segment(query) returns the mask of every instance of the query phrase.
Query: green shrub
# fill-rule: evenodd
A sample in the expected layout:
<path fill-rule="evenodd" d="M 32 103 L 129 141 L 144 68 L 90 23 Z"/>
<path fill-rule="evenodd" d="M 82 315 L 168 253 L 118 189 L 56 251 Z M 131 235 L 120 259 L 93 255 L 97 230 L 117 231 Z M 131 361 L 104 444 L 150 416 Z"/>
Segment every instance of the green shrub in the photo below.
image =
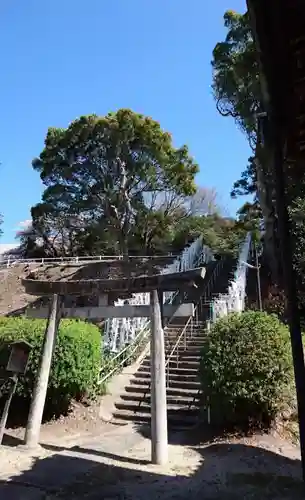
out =
<path fill-rule="evenodd" d="M 292 394 L 292 365 L 290 343 L 288 329 L 278 319 L 275 315 L 253 311 L 248 311 L 241 314 L 233 314 L 218 320 L 212 328 L 201 354 L 200 374 L 202 386 L 203 398 L 210 407 L 211 423 L 218 425 L 269 425 L 287 400 L 287 394 Z"/>
<path fill-rule="evenodd" d="M 99 329 L 92 324 L 81 321 L 65 319 L 61 321 L 51 367 L 46 406 L 49 407 L 60 406 L 64 404 L 68 405 L 72 398 L 81 399 L 84 395 L 91 396 L 96 392 L 98 375 L 101 364 L 101 334 Z M 44 334 L 46 326 L 46 320 L 30 319 L 19 317 L 0 317 L 0 341 L 13 341 L 21 338 L 31 343 L 33 347 L 30 357 L 27 371 L 24 377 L 21 377 L 17 387 L 17 395 L 25 400 L 29 400 L 33 390 L 34 382 L 36 378 Z"/>

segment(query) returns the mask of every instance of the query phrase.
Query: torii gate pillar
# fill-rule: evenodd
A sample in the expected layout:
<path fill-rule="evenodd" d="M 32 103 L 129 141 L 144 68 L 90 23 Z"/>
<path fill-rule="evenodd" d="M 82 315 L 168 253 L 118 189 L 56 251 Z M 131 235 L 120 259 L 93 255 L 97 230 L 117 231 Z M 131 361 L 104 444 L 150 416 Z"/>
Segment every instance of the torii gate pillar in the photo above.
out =
<path fill-rule="evenodd" d="M 164 332 L 162 325 L 161 309 L 159 299 L 160 295 L 156 289 L 150 292 L 151 312 L 151 458 L 153 464 L 163 465 L 167 463 L 168 459 L 168 442 L 167 419 L 166 379 L 165 366 Z"/>
<path fill-rule="evenodd" d="M 40 430 L 47 391 L 50 371 L 53 353 L 55 347 L 57 332 L 61 316 L 62 297 L 56 294 L 54 294 L 51 302 L 49 315 L 43 343 L 43 347 L 39 365 L 38 373 L 34 388 L 34 393 L 31 403 L 25 435 L 25 444 L 30 447 L 36 447 L 39 443 Z"/>

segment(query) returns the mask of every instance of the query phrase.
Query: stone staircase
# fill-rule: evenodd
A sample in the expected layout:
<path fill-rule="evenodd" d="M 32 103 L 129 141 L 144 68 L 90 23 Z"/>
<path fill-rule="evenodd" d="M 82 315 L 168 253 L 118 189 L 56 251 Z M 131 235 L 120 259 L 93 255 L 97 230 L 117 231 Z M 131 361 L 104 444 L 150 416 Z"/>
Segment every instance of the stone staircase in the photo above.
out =
<path fill-rule="evenodd" d="M 170 322 L 165 328 L 166 375 L 167 387 L 167 411 L 169 428 L 181 429 L 189 428 L 197 424 L 200 414 L 201 387 L 199 379 L 200 353 L 206 339 L 206 323 L 210 313 L 210 302 L 214 295 L 226 291 L 234 263 L 231 259 L 221 263 L 222 269 L 207 297 L 206 288 L 199 291 L 201 297 L 205 298 L 198 307 L 200 314 L 195 318 L 182 320 L 177 318 L 174 322 Z M 131 422 L 141 425 L 150 424 L 150 356 L 147 355 L 130 381 L 129 385 L 125 387 L 125 391 L 115 405 L 116 409 L 113 416 L 116 423 L 124 423 Z M 206 285 L 210 279 L 218 263 L 213 263 L 207 274 Z M 176 348 L 174 348 L 181 333 L 183 333 Z"/>
<path fill-rule="evenodd" d="M 186 346 L 179 347 L 178 354 L 168 361 L 167 374 L 167 397 L 168 409 L 167 407 L 169 425 L 180 426 L 194 425 L 198 418 L 199 406 L 200 384 L 198 378 L 198 373 L 200 358 L 200 349 L 204 340 L 202 333 L 204 327 L 203 323 L 200 323 L 193 327 L 193 333 L 192 340 L 190 340 L 191 330 L 191 326 L 186 328 L 187 341 Z M 130 382 L 130 385 L 125 388 L 125 392 L 115 406 L 117 410 L 114 414 L 115 419 L 122 422 L 131 421 L 140 424 L 150 423 L 150 357 L 147 356 Z M 177 337 L 178 325 L 172 328 L 169 327 L 166 332 L 167 341 L 174 343 Z M 166 354 L 170 354 L 170 349 L 166 348 Z M 184 326 L 180 325 L 179 334 Z"/>

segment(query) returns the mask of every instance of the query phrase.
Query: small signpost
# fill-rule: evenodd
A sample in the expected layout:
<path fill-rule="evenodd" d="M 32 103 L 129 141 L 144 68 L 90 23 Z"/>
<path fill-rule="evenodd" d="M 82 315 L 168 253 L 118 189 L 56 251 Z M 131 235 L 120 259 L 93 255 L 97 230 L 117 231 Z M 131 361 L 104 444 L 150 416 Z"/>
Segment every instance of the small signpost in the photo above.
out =
<path fill-rule="evenodd" d="M 8 372 L 12 372 L 16 374 L 25 374 L 27 368 L 29 357 L 32 347 L 27 341 L 21 340 L 22 341 L 17 341 L 12 344 L 12 346 L 6 369 Z"/>
<path fill-rule="evenodd" d="M 10 383 L 9 390 L 1 418 L 0 425 L 0 446 L 2 443 L 3 437 L 6 425 L 10 407 L 13 396 L 15 392 L 18 381 L 18 376 L 25 374 L 27 368 L 29 356 L 32 348 L 31 344 L 23 340 L 17 341 L 10 344 L 8 343 L 4 344 L 0 347 L 1 357 L 2 380 L 4 380 L 4 385 L 8 382 Z M 1 390 L 0 395 L 1 397 Z"/>

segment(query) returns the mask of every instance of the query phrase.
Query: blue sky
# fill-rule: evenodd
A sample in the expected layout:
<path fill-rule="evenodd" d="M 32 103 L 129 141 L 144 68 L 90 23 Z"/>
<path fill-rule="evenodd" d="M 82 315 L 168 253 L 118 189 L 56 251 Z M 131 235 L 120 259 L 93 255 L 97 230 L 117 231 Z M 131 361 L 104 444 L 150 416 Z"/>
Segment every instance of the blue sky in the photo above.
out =
<path fill-rule="evenodd" d="M 91 113 L 102 114 L 124 107 L 149 115 L 160 122 L 162 127 L 172 133 L 175 145 L 187 144 L 200 166 L 198 184 L 215 188 L 232 216 L 243 201 L 230 201 L 229 194 L 231 186 L 245 166 L 250 152 L 247 142 L 232 120 L 218 115 L 211 92 L 211 55 L 214 44 L 224 38 L 223 13 L 228 9 L 244 12 L 245 0 L 216 0 L 212 2 L 193 0 L 38 0 L 2 0 L 0 4 L 1 102 L 0 145 L 0 211 L 4 216 L 2 244 L 13 242 L 18 223 L 29 218 L 29 208 L 40 200 L 43 187 L 38 174 L 32 170 L 31 159 L 40 153 L 48 126 L 65 127 L 78 116 Z"/>

